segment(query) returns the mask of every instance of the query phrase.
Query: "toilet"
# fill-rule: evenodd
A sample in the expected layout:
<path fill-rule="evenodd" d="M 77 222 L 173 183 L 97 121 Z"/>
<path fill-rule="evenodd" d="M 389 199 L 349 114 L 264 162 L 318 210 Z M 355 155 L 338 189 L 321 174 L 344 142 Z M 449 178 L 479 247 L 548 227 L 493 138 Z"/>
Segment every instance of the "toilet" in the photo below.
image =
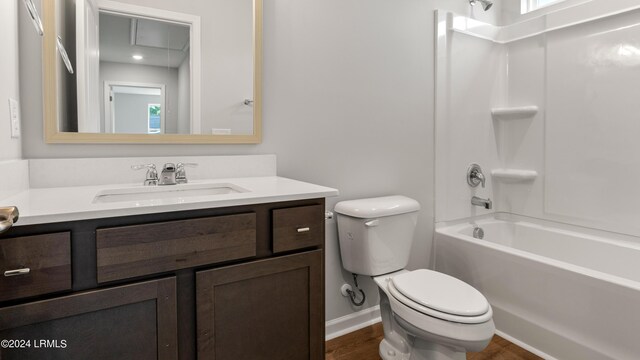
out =
<path fill-rule="evenodd" d="M 485 348 L 489 343 L 495 331 L 490 304 L 479 291 L 462 281 L 445 274 L 425 269 L 411 271 L 404 269 L 408 262 L 420 205 L 416 200 L 403 196 L 389 196 L 339 202 L 335 207 L 343 268 L 355 274 L 371 276 L 378 286 L 380 295 L 380 308 L 384 332 L 384 338 L 379 347 L 380 357 L 385 360 L 466 360 L 466 352 L 476 352 Z"/>

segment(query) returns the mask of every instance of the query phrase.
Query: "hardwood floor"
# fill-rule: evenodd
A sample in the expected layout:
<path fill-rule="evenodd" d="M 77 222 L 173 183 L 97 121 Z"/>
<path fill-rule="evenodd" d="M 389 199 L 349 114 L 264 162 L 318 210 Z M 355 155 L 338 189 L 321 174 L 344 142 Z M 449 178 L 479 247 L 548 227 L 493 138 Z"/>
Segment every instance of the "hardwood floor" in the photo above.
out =
<path fill-rule="evenodd" d="M 326 353 L 325 360 L 379 360 L 378 350 L 378 346 L 383 337 L 382 323 L 379 323 L 374 325 L 326 342 Z M 491 343 L 484 351 L 477 353 L 467 353 L 467 360 L 536 360 L 543 359 L 535 355 L 496 335 L 495 335 Z"/>
<path fill-rule="evenodd" d="M 379 323 L 328 341 L 325 346 L 326 351 L 325 360 L 379 360 L 378 347 L 380 342 L 383 338 L 382 324 Z"/>

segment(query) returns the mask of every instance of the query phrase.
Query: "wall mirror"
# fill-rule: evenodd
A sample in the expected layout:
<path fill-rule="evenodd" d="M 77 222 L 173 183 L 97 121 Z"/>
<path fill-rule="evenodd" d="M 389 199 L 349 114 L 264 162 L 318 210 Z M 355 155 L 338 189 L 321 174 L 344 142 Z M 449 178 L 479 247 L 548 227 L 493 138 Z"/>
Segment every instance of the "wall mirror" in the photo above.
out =
<path fill-rule="evenodd" d="M 262 0 L 43 0 L 44 36 L 43 46 L 45 118 L 45 138 L 48 143 L 257 143 L 261 141 L 261 94 Z"/>

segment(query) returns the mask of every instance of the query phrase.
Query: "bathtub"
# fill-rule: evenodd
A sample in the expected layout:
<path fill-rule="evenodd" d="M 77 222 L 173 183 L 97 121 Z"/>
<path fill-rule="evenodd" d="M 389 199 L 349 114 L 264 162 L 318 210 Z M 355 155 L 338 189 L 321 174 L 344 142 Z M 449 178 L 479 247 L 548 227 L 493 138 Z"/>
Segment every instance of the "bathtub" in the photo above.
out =
<path fill-rule="evenodd" d="M 640 238 L 505 214 L 495 214 L 491 216 L 463 221 L 437 224 L 434 241 L 436 270 L 456 277 L 472 285 L 484 294 L 492 305 L 498 334 L 547 359 L 603 360 L 608 359 L 640 359 Z M 472 236 L 475 225 L 484 229 L 484 240 L 477 239 Z"/>

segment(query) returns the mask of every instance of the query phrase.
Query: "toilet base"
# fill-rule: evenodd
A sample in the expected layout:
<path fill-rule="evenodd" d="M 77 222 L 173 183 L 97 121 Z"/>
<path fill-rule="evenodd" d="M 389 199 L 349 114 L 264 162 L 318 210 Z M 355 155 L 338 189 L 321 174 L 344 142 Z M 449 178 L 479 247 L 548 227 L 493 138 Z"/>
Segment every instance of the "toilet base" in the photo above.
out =
<path fill-rule="evenodd" d="M 416 339 L 410 353 L 403 353 L 397 349 L 387 341 L 383 339 L 379 346 L 379 355 L 384 360 L 466 360 L 466 353 L 453 350 L 453 349 L 439 344 L 431 343 L 421 340 Z"/>
<path fill-rule="evenodd" d="M 387 341 L 384 338 L 379 345 L 379 353 L 380 357 L 384 360 L 409 360 L 409 354 L 404 353 L 398 350 L 394 347 Z"/>

